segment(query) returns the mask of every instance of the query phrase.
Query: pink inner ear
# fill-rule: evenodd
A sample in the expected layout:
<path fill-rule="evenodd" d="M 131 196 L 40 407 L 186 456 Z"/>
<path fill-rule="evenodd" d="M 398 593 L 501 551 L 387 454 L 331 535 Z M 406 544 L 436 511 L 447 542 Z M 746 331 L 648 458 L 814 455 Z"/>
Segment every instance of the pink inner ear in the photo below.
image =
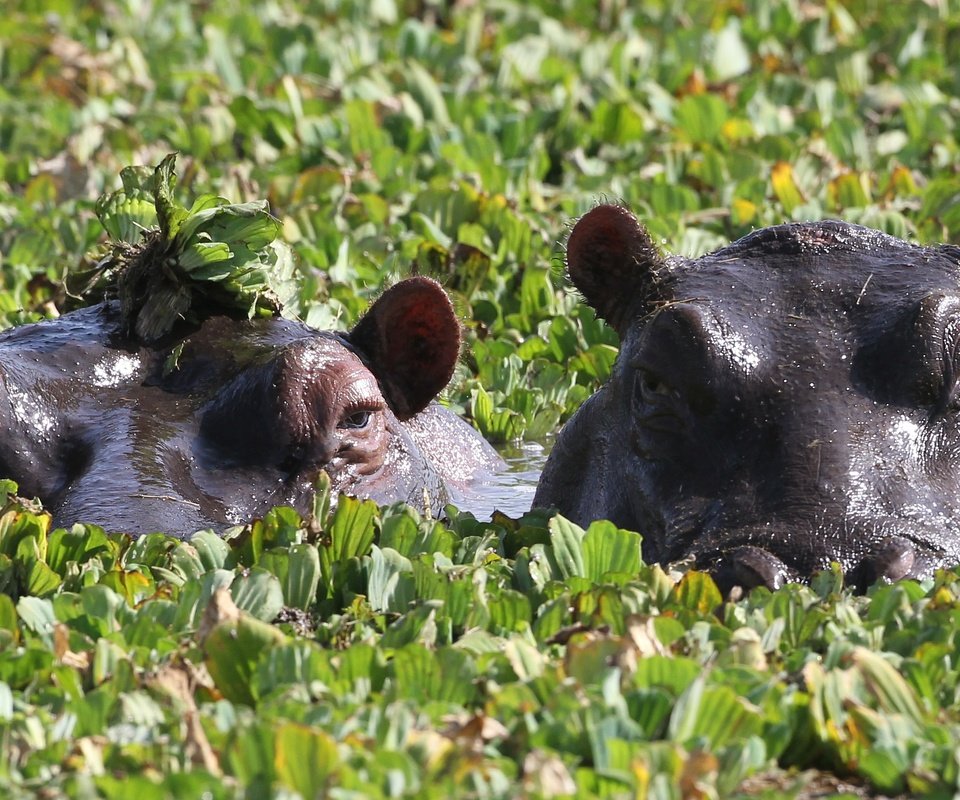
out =
<path fill-rule="evenodd" d="M 571 275 L 575 280 L 578 274 L 590 269 L 592 261 L 598 260 L 609 261 L 620 258 L 631 249 L 640 232 L 639 223 L 629 210 L 619 206 L 606 204 L 596 207 L 580 218 L 570 235 L 567 245 L 567 260 Z"/>
<path fill-rule="evenodd" d="M 360 350 L 380 383 L 385 396 L 398 418 L 409 418 L 427 406 L 444 387 L 451 377 L 459 354 L 460 328 L 449 299 L 439 284 L 429 278 L 417 277 L 400 282 L 382 295 L 350 335 L 350 339 Z"/>
<path fill-rule="evenodd" d="M 592 209 L 577 222 L 567 242 L 567 264 L 570 278 L 591 306 L 620 333 L 637 301 L 643 301 L 653 288 L 656 271 L 663 263 L 646 230 L 628 209 L 615 205 L 605 204 Z"/>
<path fill-rule="evenodd" d="M 394 322 L 394 335 L 388 338 L 388 351 L 390 359 L 396 363 L 407 362 L 409 369 L 415 370 L 430 382 L 445 385 L 451 376 L 459 351 L 460 338 L 458 325 L 451 326 L 451 311 L 445 295 L 442 303 L 438 303 L 438 298 L 431 294 L 419 294 L 408 299 L 401 311 L 401 318 Z"/>

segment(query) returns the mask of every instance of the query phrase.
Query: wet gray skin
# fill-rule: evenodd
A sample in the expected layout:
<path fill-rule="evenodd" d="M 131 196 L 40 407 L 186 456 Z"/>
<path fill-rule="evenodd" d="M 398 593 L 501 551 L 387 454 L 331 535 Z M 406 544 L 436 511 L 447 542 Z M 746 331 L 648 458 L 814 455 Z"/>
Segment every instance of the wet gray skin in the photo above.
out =
<path fill-rule="evenodd" d="M 645 230 L 626 209 L 603 204 L 582 217 L 570 235 L 567 251 L 569 274 L 585 298 L 618 332 L 622 346 L 610 380 L 582 406 L 561 432 L 541 478 L 534 504 L 555 507 L 582 525 L 601 517 L 642 533 L 646 559 L 665 562 L 691 557 L 715 574 L 724 587 L 778 586 L 839 561 L 853 585 L 929 575 L 935 568 L 960 562 L 960 389 L 960 249 L 951 246 L 919 247 L 870 229 L 835 221 L 784 225 L 758 231 L 714 253 L 693 260 L 660 256 Z"/>
<path fill-rule="evenodd" d="M 501 459 L 468 424 L 431 401 L 449 380 L 460 349 L 459 325 L 445 292 L 434 281 L 414 277 L 385 292 L 350 334 L 322 333 L 282 319 L 235 320 L 217 316 L 150 349 L 120 336 L 118 307 L 103 304 L 0 334 L 0 474 L 17 479 L 22 494 L 41 498 L 59 526 L 84 521 L 136 534 L 157 530 L 183 536 L 202 528 L 248 522 L 280 503 L 307 511 L 318 471 L 327 470 L 335 490 L 387 502 L 402 500 L 423 508 L 425 492 L 435 511 L 444 503 L 448 488 L 459 489 L 499 468 Z M 175 366 L 170 355 L 182 344 Z"/>

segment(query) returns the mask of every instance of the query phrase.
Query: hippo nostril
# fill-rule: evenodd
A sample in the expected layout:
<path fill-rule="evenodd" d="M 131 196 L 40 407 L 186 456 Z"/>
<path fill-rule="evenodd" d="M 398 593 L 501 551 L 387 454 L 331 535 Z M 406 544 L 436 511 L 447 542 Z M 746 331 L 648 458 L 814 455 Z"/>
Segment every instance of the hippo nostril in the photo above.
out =
<path fill-rule="evenodd" d="M 742 546 L 725 554 L 714 572 L 714 578 L 720 589 L 726 594 L 736 585 L 747 591 L 760 585 L 776 591 L 791 579 L 791 571 L 781 560 L 766 550 L 753 546 Z"/>
<path fill-rule="evenodd" d="M 891 538 L 883 543 L 879 548 L 865 556 L 854 574 L 856 585 L 863 589 L 879 580 L 893 582 L 912 575 L 916 560 L 916 551 L 913 543 L 905 539 L 899 538 Z"/>

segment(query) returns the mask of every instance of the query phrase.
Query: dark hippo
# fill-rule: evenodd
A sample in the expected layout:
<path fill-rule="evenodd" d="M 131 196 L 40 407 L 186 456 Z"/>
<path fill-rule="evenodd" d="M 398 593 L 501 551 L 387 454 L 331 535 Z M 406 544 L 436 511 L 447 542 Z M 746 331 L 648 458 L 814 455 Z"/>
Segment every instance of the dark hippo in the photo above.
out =
<path fill-rule="evenodd" d="M 459 353 L 460 329 L 449 300 L 438 284 L 426 278 L 411 278 L 384 292 L 350 334 L 320 332 L 281 318 L 238 320 L 217 316 L 150 349 L 121 335 L 117 304 L 103 304 L 0 334 L 0 473 L 18 480 L 22 494 L 41 497 L 59 525 L 83 520 L 134 534 L 158 530 L 184 536 L 198 529 L 250 521 L 278 503 L 306 510 L 319 469 L 329 472 L 334 490 L 385 501 L 404 500 L 423 508 L 425 492 L 436 509 L 445 501 L 447 485 L 460 488 L 499 465 L 499 458 L 470 426 L 432 401 L 449 380 Z"/>
<path fill-rule="evenodd" d="M 716 252 L 694 260 L 660 255 L 643 226 L 624 208 L 603 204 L 582 217 L 568 238 L 567 259 L 570 277 L 592 307 L 618 331 L 622 346 L 610 380 L 564 426 L 539 483 L 534 505 L 555 507 L 581 525 L 601 517 L 642 533 L 647 560 L 670 561 L 691 556 L 726 586 L 778 585 L 838 561 L 850 582 L 862 587 L 875 580 L 922 576 L 960 560 L 960 247 L 919 247 L 870 229 L 835 221 L 784 225 L 759 230 Z"/>

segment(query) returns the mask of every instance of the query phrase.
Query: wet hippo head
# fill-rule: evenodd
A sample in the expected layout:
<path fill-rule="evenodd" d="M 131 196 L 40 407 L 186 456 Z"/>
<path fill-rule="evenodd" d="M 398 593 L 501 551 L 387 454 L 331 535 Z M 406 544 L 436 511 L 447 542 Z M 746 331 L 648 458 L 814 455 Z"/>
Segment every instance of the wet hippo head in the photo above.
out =
<path fill-rule="evenodd" d="M 15 329 L 0 335 L 0 472 L 18 480 L 24 493 L 41 497 L 62 525 L 81 519 L 136 533 L 158 530 L 184 535 L 203 527 L 248 521 L 276 504 L 290 504 L 306 512 L 320 469 L 330 474 L 334 490 L 387 501 L 403 500 L 423 506 L 425 495 L 436 508 L 445 501 L 448 484 L 463 485 L 479 471 L 496 468 L 498 460 L 486 444 L 463 422 L 431 402 L 450 378 L 459 353 L 459 325 L 445 292 L 430 279 L 412 278 L 385 292 L 349 334 L 321 332 L 282 319 L 236 320 L 218 316 L 155 347 L 144 347 L 121 336 L 117 308 L 106 303 L 56 320 Z"/>
<path fill-rule="evenodd" d="M 778 585 L 839 561 L 853 584 L 927 574 L 960 561 L 960 248 L 915 246 L 873 230 L 834 221 L 784 225 L 758 231 L 717 252 L 692 260 L 660 256 L 645 230 L 625 208 L 603 204 L 585 215 L 570 234 L 567 257 L 570 276 L 585 298 L 618 332 L 622 346 L 610 380 L 579 410 L 562 431 L 539 484 L 535 505 L 554 506 L 581 524 L 602 517 L 643 533 L 646 557 L 667 562 L 692 555 L 725 586 Z"/>

